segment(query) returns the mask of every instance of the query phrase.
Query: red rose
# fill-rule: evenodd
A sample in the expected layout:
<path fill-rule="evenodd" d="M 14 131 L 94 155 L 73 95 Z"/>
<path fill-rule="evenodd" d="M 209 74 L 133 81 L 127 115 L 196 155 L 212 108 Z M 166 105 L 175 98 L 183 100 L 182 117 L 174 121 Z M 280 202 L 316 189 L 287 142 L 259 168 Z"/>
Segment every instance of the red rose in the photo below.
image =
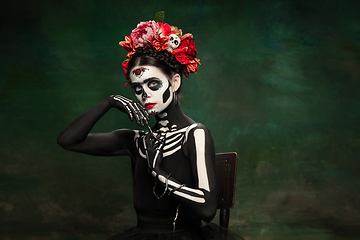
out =
<path fill-rule="evenodd" d="M 197 51 L 196 47 L 195 42 L 194 42 L 191 34 L 186 34 L 185 36 L 184 34 L 183 41 L 182 39 L 181 43 L 178 48 L 181 49 L 181 48 L 185 48 L 187 47 L 186 55 L 192 60 L 196 57 L 197 53 Z"/>
<path fill-rule="evenodd" d="M 190 55 L 193 59 L 196 58 L 197 54 L 197 51 L 195 43 L 193 39 L 191 39 L 193 38 L 189 39 L 189 45 L 187 55 Z"/>
<path fill-rule="evenodd" d="M 183 53 L 179 53 L 175 55 L 175 56 L 177 60 L 178 61 L 182 64 L 185 65 L 189 63 L 189 59 L 187 55 Z"/>

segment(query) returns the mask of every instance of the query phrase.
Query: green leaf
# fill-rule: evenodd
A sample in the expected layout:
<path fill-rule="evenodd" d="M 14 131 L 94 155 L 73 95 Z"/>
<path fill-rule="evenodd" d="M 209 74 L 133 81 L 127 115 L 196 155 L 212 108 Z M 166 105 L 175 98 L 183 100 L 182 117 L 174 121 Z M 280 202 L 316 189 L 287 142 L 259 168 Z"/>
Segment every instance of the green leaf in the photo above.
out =
<path fill-rule="evenodd" d="M 160 11 L 156 13 L 155 16 L 154 20 L 157 22 L 164 22 L 165 15 L 164 11 Z"/>

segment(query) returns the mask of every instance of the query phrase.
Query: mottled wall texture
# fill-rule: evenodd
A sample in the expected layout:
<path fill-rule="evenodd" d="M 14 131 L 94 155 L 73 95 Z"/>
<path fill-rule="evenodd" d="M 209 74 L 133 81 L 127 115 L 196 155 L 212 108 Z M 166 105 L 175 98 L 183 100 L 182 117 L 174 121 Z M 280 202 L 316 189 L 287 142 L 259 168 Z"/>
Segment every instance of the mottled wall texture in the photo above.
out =
<path fill-rule="evenodd" d="M 121 67 L 126 51 L 117 45 L 139 22 L 152 19 L 157 11 L 165 10 L 165 21 L 194 34 L 202 65 L 198 73 L 183 81 L 181 104 L 185 113 L 195 120 L 204 124 L 212 131 L 217 152 L 237 151 L 239 157 L 237 178 L 235 206 L 231 213 L 230 229 L 252 239 L 283 239 L 266 237 L 278 232 L 283 236 L 308 234 L 320 232 L 330 238 L 357 229 L 360 225 L 360 179 L 359 174 L 360 156 L 360 1 L 314 0 L 297 0 L 175 1 L 168 3 L 164 1 L 80 0 L 23 0 L 1 2 L 0 75 L 0 149 L 0 238 L 6 234 L 10 240 L 18 233 L 28 236 L 39 235 L 60 239 L 60 234 L 85 233 L 102 233 L 106 236 L 134 225 L 136 221 L 132 205 L 130 162 L 128 157 L 95 157 L 65 151 L 56 144 L 58 133 L 78 116 L 112 94 L 119 94 L 135 99 L 131 89 L 124 86 L 125 80 Z M 120 128 L 138 128 L 122 113 L 113 109 L 94 127 L 93 132 L 105 132 Z"/>

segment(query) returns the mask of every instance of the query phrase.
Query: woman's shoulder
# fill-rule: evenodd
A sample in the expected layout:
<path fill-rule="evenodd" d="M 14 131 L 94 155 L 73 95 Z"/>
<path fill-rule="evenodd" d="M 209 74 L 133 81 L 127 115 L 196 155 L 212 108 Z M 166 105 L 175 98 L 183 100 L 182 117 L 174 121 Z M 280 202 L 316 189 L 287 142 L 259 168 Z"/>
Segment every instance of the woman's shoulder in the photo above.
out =
<path fill-rule="evenodd" d="M 191 124 L 192 125 L 187 126 L 187 133 L 190 133 L 195 131 L 196 130 L 202 130 L 206 132 L 210 132 L 208 128 L 203 124 L 201 123 L 195 122 Z"/>
<path fill-rule="evenodd" d="M 208 130 L 206 126 L 203 124 L 195 121 L 191 118 L 187 116 L 186 115 L 187 121 L 186 120 L 187 129 L 191 130 L 189 129 L 199 129 Z"/>
<path fill-rule="evenodd" d="M 195 122 L 187 127 L 185 135 L 185 139 L 182 150 L 183 150 L 184 155 L 190 158 L 198 146 L 207 146 L 208 144 L 213 145 L 213 139 L 210 131 L 204 124 Z"/>
<path fill-rule="evenodd" d="M 204 124 L 195 122 L 196 123 L 190 124 L 192 125 L 187 126 L 185 133 L 185 143 L 192 143 L 196 140 L 195 139 L 203 136 L 205 138 L 211 138 L 212 140 L 212 136 L 210 131 Z"/>

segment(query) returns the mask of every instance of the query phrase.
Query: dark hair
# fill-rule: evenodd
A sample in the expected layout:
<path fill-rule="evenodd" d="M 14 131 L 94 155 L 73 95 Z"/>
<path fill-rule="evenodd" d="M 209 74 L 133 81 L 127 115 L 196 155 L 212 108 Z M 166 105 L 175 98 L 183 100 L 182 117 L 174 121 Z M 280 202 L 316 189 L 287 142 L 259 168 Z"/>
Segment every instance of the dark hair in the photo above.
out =
<path fill-rule="evenodd" d="M 160 51 L 155 50 L 157 49 L 149 48 L 145 48 L 137 51 L 132 57 L 128 64 L 128 71 L 139 65 L 148 65 L 157 67 L 167 76 L 169 80 L 176 74 L 179 74 L 182 79 L 182 67 L 181 63 L 176 60 L 175 56 L 166 50 Z M 181 89 L 179 88 L 178 92 Z"/>

